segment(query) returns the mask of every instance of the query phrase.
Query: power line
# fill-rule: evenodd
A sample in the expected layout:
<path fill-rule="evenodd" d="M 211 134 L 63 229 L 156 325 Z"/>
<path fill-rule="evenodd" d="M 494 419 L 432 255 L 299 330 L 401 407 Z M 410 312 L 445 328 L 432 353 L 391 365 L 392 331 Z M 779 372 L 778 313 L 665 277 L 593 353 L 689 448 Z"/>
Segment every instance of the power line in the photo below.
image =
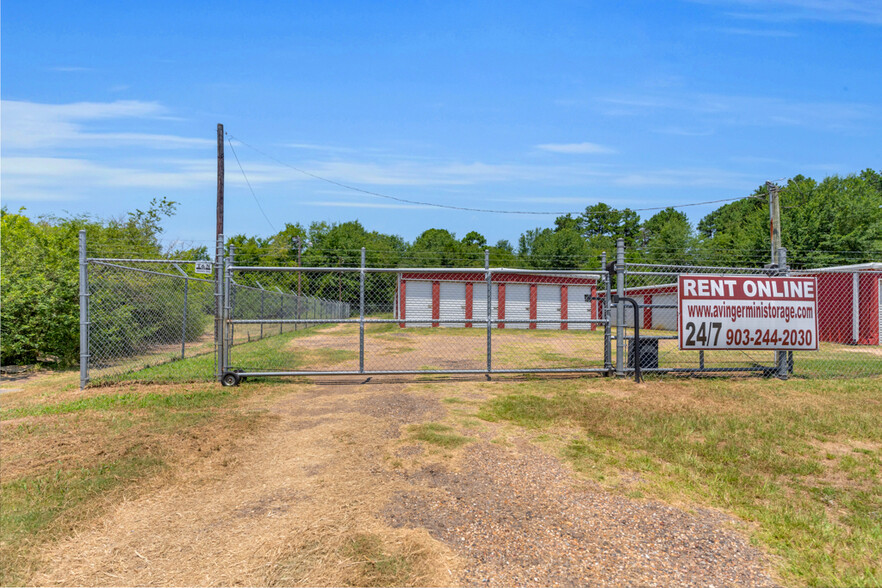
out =
<path fill-rule="evenodd" d="M 273 224 L 264 211 L 245 173 L 230 139 L 228 134 L 228 142 L 236 160 L 239 168 L 258 207 L 263 216 L 274 231 L 276 230 Z"/>
<path fill-rule="evenodd" d="M 441 204 L 407 199 L 367 190 L 354 186 L 342 183 L 316 174 L 282 161 L 244 141 L 238 138 L 226 133 L 232 149 L 232 138 L 256 152 L 273 161 L 309 177 L 352 191 L 376 197 L 409 204 L 461 211 L 498 214 L 535 215 L 553 215 L 558 216 L 571 214 L 576 215 L 585 215 L 587 211 L 530 211 L 508 210 L 475 208 Z M 745 197 L 738 197 L 667 206 L 630 209 L 635 212 L 657 211 L 669 208 L 680 208 L 730 202 L 743 199 Z M 605 213 L 596 212 L 597 215 Z"/>

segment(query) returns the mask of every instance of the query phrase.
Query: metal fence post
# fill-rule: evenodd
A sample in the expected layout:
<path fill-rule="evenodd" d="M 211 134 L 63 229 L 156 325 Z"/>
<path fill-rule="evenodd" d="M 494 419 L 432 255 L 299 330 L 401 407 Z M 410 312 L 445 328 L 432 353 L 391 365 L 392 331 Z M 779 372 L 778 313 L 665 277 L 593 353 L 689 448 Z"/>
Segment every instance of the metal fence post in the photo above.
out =
<path fill-rule="evenodd" d="M 364 326 L 365 294 L 365 277 L 366 255 L 366 250 L 363 246 L 361 250 L 360 291 L 360 301 L 359 314 L 360 318 L 359 329 L 359 369 L 360 373 L 364 373 Z"/>
<path fill-rule="evenodd" d="M 625 260 L 624 239 L 618 238 L 616 245 L 616 265 L 617 289 L 618 301 L 616 309 L 616 318 L 617 322 L 616 337 L 616 376 L 625 376 L 624 365 L 624 347 L 625 319 L 624 302 L 623 298 L 625 295 Z"/>
<path fill-rule="evenodd" d="M 223 330 L 225 338 L 224 347 L 224 359 L 222 367 L 222 373 L 229 371 L 230 364 L 231 350 L 233 339 L 233 325 L 229 322 L 232 317 L 232 277 L 233 251 L 231 247 L 231 255 L 225 259 L 224 280 L 224 306 L 222 318 L 224 328 Z"/>
<path fill-rule="evenodd" d="M 280 306 L 279 319 L 284 319 L 284 293 L 280 291 Z M 279 329 L 281 335 L 283 332 L 283 328 L 284 324 L 280 322 Z"/>
<path fill-rule="evenodd" d="M 189 278 L 184 278 L 184 291 L 183 312 L 181 350 L 181 359 L 185 359 L 185 347 L 187 327 L 188 311 L 188 300 Z"/>
<path fill-rule="evenodd" d="M 788 359 L 789 353 L 786 351 L 776 351 L 777 369 L 778 378 L 784 380 L 788 379 L 789 373 Z M 785 248 L 778 248 L 778 260 L 779 275 L 785 276 L 789 274 L 789 271 L 787 267 L 787 252 Z"/>
<path fill-rule="evenodd" d="M 82 229 L 79 233 L 79 283 L 80 313 L 80 389 L 85 388 L 89 380 L 89 364 L 90 360 L 89 345 L 90 338 L 89 307 L 89 298 L 86 231 Z"/>
<path fill-rule="evenodd" d="M 487 290 L 486 299 L 487 297 L 486 332 L 486 350 L 487 356 L 486 360 L 487 370 L 488 379 L 492 371 L 492 327 L 491 323 L 492 313 L 492 282 L 490 269 L 489 250 L 485 250 L 485 267 Z"/>
<path fill-rule="evenodd" d="M 261 321 L 265 320 L 265 291 L 261 285 L 260 298 L 260 315 Z M 264 323 L 262 322 L 260 324 L 260 339 L 262 340 L 264 337 Z"/>
<path fill-rule="evenodd" d="M 224 290 L 223 286 L 224 282 L 224 267 L 223 234 L 217 235 L 215 257 L 215 343 L 216 351 L 215 374 L 218 381 L 221 381 L 223 375 L 224 353 L 224 335 L 223 326 Z"/>
<path fill-rule="evenodd" d="M 609 371 L 612 371 L 611 354 L 611 335 L 610 316 L 611 286 L 608 272 L 607 272 L 605 281 L 605 296 L 603 300 L 602 311 L 601 316 L 607 321 L 604 325 L 604 368 Z M 601 270 L 606 272 L 607 260 L 607 256 L 605 250 L 601 255 Z"/>

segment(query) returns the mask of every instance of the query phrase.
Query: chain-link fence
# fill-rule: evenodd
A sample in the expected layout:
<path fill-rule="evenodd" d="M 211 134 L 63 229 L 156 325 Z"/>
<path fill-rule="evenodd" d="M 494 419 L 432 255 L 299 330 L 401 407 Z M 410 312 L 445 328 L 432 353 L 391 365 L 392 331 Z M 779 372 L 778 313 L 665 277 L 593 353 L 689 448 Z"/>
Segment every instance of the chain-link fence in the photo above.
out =
<path fill-rule="evenodd" d="M 580 372 L 627 376 L 639 365 L 645 374 L 732 375 L 795 377 L 850 377 L 882 374 L 882 302 L 882 263 L 867 263 L 836 268 L 791 270 L 784 264 L 764 268 L 628 263 L 621 244 L 611 271 L 502 268 L 471 260 L 458 267 L 428 268 L 401 261 L 402 267 L 387 267 L 378 255 L 372 268 L 363 254 L 357 267 L 239 266 L 218 246 L 217 262 L 201 262 L 209 275 L 196 275 L 194 260 L 81 258 L 82 341 L 84 382 L 120 381 L 206 380 L 240 376 L 314 374 L 488 374 L 520 372 Z M 773 349 L 681 349 L 678 279 L 697 275 L 744 277 L 806 276 L 817 284 L 817 350 L 780 351 Z M 636 301 L 636 314 L 619 296 Z M 590 265 L 606 268 L 606 255 Z M 637 359 L 635 315 L 641 350 Z"/>
<path fill-rule="evenodd" d="M 89 308 L 88 341 L 88 378 L 97 383 L 125 379 L 163 380 L 210 379 L 213 374 L 215 295 L 215 280 L 194 277 L 181 273 L 168 273 L 169 264 L 163 260 L 130 260 L 122 263 L 102 261 L 88 261 L 88 304 Z M 199 357 L 200 361 L 182 361 Z"/>
<path fill-rule="evenodd" d="M 641 365 L 645 372 L 738 374 L 812 378 L 869 376 L 882 374 L 882 296 L 882 263 L 866 263 L 840 267 L 791 271 L 786 265 L 786 252 L 782 250 L 781 263 L 763 268 L 661 265 L 636 263 L 624 263 L 621 277 L 624 295 L 636 300 L 638 307 L 637 317 L 641 341 Z M 739 349 L 735 346 L 720 350 L 685 350 L 680 347 L 680 328 L 678 280 L 684 275 L 777 277 L 798 276 L 815 278 L 816 287 L 816 350 L 775 351 L 773 342 L 764 349 Z M 618 350 L 624 349 L 626 365 L 633 368 L 633 313 L 626 313 Z M 613 325 L 618 324 L 613 312 Z"/>

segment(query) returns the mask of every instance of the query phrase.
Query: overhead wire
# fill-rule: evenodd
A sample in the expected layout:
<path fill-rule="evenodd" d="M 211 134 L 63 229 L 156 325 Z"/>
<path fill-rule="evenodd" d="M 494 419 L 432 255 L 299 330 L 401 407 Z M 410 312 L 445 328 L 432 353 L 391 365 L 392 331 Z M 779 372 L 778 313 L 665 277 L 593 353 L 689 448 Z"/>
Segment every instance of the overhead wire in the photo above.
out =
<path fill-rule="evenodd" d="M 528 211 L 476 208 L 442 204 L 403 198 L 368 190 L 333 180 L 308 171 L 283 161 L 230 134 L 225 132 L 232 149 L 232 139 L 237 141 L 278 164 L 291 169 L 309 177 L 352 191 L 371 196 L 408 204 L 460 211 L 499 214 L 528 215 L 553 215 L 558 216 L 572 214 L 585 216 L 588 211 Z M 659 211 L 669 208 L 680 208 L 713 204 L 741 200 L 746 197 L 736 197 L 699 202 L 657 207 L 650 207 L 630 209 L 635 212 Z M 591 212 L 596 215 L 604 214 L 604 212 Z"/>
<path fill-rule="evenodd" d="M 274 231 L 277 230 L 266 214 L 250 183 L 240 162 L 235 150 L 229 137 L 228 138 L 228 142 L 233 153 L 239 168 L 258 207 L 258 208 L 265 219 Z"/>

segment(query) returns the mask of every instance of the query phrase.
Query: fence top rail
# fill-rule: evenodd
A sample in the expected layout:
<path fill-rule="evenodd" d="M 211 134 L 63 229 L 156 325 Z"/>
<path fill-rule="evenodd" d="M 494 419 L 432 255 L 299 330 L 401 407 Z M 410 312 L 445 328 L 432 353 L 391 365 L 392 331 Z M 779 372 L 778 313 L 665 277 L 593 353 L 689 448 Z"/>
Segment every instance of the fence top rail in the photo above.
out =
<path fill-rule="evenodd" d="M 490 274 L 521 274 L 559 276 L 583 276 L 602 277 L 606 274 L 598 270 L 540 270 L 507 268 L 503 267 L 486 269 L 477 267 L 437 268 L 411 268 L 329 267 L 263 266 L 230 266 L 231 271 L 301 272 L 317 272 L 334 273 L 339 272 L 394 273 L 454 273 L 458 274 L 465 273 L 486 274 L 489 270 Z"/>
<path fill-rule="evenodd" d="M 185 264 L 198 262 L 215 264 L 215 262 L 210 260 L 195 260 L 191 259 L 187 260 L 175 259 L 137 259 L 115 258 L 99 258 L 87 257 L 86 260 L 89 263 L 139 263 L 162 264 Z"/>
<path fill-rule="evenodd" d="M 97 261 L 93 260 L 94 265 L 97 265 L 130 271 L 140 273 L 176 278 L 180 280 L 186 280 L 200 282 L 210 283 L 214 284 L 214 280 L 193 277 L 188 275 L 174 274 L 155 271 L 115 264 L 102 261 Z"/>
<path fill-rule="evenodd" d="M 726 267 L 724 266 L 698 266 L 651 264 L 625 262 L 625 270 L 628 271 L 632 268 L 646 268 L 648 272 L 629 272 L 632 273 L 651 273 L 667 275 L 674 275 L 684 273 L 691 273 L 704 272 L 719 273 L 728 271 L 741 272 L 757 272 L 761 274 L 776 273 L 787 268 Z"/>

